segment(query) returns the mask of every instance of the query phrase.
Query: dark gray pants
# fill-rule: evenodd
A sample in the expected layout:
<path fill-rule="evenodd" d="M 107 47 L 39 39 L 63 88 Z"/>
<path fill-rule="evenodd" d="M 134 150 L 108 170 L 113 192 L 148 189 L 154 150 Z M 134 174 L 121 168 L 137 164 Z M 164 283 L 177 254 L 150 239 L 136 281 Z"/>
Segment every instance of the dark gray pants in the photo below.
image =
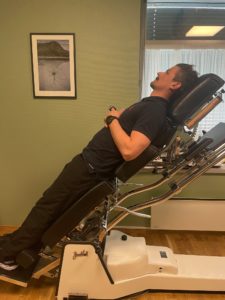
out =
<path fill-rule="evenodd" d="M 46 230 L 69 206 L 75 202 L 90 189 L 94 187 L 101 180 L 98 180 L 96 174 L 88 166 L 87 162 L 85 162 L 81 154 L 78 154 L 71 162 L 66 165 L 61 173 L 52 185 L 44 192 L 42 197 L 35 205 L 19 229 L 2 245 L 2 249 L 0 249 L 0 257 L 10 257 L 15 255 L 24 249 L 35 247 L 40 244 L 42 235 Z"/>

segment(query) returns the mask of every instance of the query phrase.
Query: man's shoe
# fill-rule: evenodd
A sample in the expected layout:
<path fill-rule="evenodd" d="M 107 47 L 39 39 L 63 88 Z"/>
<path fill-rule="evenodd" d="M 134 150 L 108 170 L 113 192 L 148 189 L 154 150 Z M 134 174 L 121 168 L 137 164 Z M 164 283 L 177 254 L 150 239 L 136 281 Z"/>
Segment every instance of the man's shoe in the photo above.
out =
<path fill-rule="evenodd" d="M 14 257 L 15 256 L 10 255 L 7 252 L 5 245 L 7 245 L 7 241 L 6 241 L 1 245 L 0 246 L 0 269 L 3 269 L 9 271 L 14 270 L 16 269 L 18 265 L 15 260 Z"/>
<path fill-rule="evenodd" d="M 16 264 L 15 260 L 6 260 L 4 261 L 0 261 L 0 268 L 4 270 L 9 271 L 15 270 L 18 266 L 18 264 Z"/>

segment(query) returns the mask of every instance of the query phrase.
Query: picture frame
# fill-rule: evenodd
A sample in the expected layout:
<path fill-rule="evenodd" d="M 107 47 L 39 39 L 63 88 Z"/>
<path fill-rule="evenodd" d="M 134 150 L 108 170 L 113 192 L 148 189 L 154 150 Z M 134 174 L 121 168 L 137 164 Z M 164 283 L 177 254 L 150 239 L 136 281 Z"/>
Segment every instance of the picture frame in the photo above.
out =
<path fill-rule="evenodd" d="M 34 98 L 56 98 L 75 99 L 77 98 L 76 79 L 75 46 L 75 33 L 65 33 L 61 34 L 55 33 L 31 33 L 30 36 L 31 50 L 32 66 L 33 88 L 33 92 Z"/>

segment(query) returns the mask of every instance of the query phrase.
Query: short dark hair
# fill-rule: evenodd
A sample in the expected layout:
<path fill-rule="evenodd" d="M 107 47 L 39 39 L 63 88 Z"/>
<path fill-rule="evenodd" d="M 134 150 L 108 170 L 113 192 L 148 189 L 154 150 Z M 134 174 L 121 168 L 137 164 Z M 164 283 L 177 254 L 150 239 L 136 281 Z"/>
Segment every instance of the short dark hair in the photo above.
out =
<path fill-rule="evenodd" d="M 193 65 L 182 63 L 180 63 L 176 65 L 180 70 L 179 70 L 174 79 L 175 80 L 181 83 L 181 88 L 180 88 L 174 93 L 173 98 L 176 97 L 176 98 L 180 96 L 181 94 L 185 93 L 195 86 L 197 82 L 198 78 L 198 73 L 193 69 Z"/>

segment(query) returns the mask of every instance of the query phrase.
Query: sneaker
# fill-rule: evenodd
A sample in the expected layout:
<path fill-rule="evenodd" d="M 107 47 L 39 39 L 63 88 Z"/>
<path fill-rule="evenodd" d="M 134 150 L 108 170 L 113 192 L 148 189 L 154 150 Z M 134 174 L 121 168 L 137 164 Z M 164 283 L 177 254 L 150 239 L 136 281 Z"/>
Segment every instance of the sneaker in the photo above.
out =
<path fill-rule="evenodd" d="M 4 270 L 9 271 L 15 270 L 18 266 L 14 260 L 6 260 L 2 262 L 0 262 L 0 268 Z"/>

